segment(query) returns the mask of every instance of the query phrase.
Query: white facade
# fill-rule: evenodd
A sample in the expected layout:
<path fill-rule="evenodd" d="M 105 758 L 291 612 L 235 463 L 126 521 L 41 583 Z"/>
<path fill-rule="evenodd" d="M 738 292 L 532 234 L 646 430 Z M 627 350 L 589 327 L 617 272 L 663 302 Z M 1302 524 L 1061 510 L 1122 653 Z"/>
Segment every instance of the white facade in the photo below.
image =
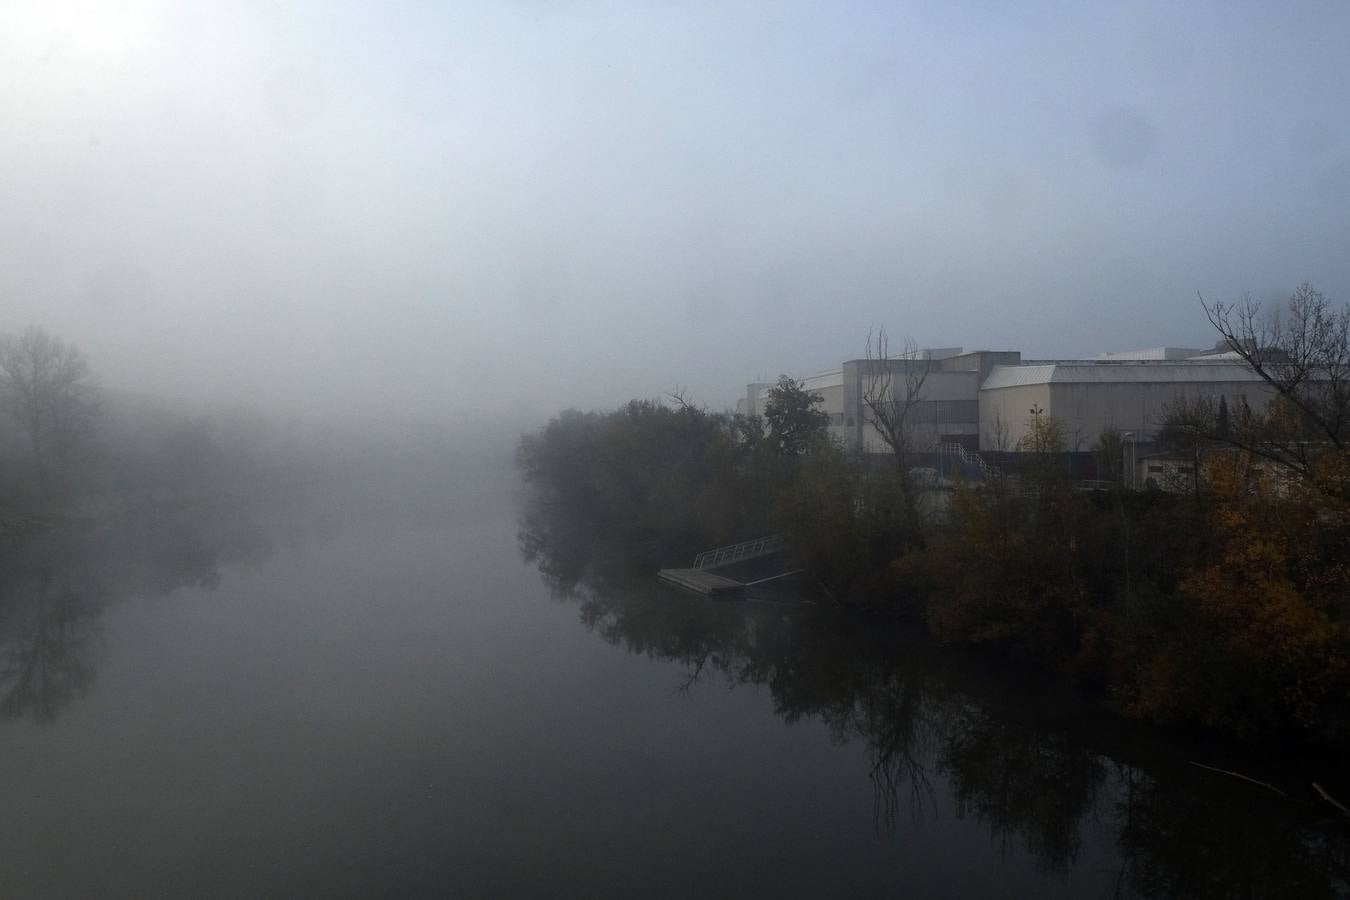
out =
<path fill-rule="evenodd" d="M 1269 401 L 1270 388 L 1230 351 L 1164 347 L 1103 355 L 1093 360 L 1023 360 L 1017 351 L 962 351 L 956 347 L 928 350 L 883 361 L 851 360 L 834 370 L 804 379 L 805 388 L 821 393 L 824 411 L 830 415 L 830 433 L 842 446 L 867 453 L 886 453 L 889 449 L 871 423 L 864 397 L 876 371 L 884 389 L 890 388 L 903 398 L 905 378 L 925 372 L 922 389 L 907 418 L 912 448 L 919 453 L 934 450 L 939 443 L 959 443 L 972 450 L 1016 452 L 1029 432 L 1033 409 L 1058 420 L 1063 427 L 1068 451 L 1089 451 L 1103 430 L 1114 428 L 1142 443 L 1155 439 L 1170 404 L 1183 399 L 1224 398 L 1231 410 L 1245 403 L 1258 410 Z M 737 404 L 738 411 L 760 415 L 772 384 L 748 384 L 746 398 Z"/>
<path fill-rule="evenodd" d="M 1181 400 L 1224 398 L 1230 408 L 1237 409 L 1245 402 L 1254 409 L 1263 408 L 1270 395 L 1266 384 L 1245 365 L 1225 360 L 1139 361 L 1064 361 L 1048 364 L 995 368 L 980 390 L 981 448 L 1014 450 L 1029 432 L 1032 408 L 1057 419 L 1064 429 L 1068 450 L 1089 450 L 1103 431 L 1110 428 L 1133 433 L 1138 442 L 1154 441 L 1162 425 L 1169 405 Z"/>

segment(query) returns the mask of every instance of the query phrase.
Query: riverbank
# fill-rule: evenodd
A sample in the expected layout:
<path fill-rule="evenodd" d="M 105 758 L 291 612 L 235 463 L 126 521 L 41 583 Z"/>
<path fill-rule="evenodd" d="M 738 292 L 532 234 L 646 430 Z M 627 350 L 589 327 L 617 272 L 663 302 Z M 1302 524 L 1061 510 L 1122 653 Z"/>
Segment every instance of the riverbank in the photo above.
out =
<path fill-rule="evenodd" d="M 922 491 L 901 470 L 860 464 L 819 438 L 786 453 L 750 421 L 697 409 L 634 401 L 613 413 L 566 413 L 521 441 L 518 461 L 532 495 L 522 522 L 522 546 L 542 560 L 546 578 L 564 591 L 614 564 L 653 571 L 702 549 L 779 531 L 824 603 L 875 612 L 921 624 L 943 645 L 969 647 L 1049 673 L 1095 696 L 1120 715 L 1155 724 L 1210 729 L 1242 741 L 1293 740 L 1350 748 L 1350 514 L 1329 498 L 1263 479 L 1250 459 L 1220 455 L 1209 464 L 1203 489 L 1183 494 L 1118 490 L 1083 492 L 1055 462 L 1053 421 L 1040 422 L 1048 452 L 1031 454 L 1019 477 L 955 485 L 938 515 L 921 502 Z"/>

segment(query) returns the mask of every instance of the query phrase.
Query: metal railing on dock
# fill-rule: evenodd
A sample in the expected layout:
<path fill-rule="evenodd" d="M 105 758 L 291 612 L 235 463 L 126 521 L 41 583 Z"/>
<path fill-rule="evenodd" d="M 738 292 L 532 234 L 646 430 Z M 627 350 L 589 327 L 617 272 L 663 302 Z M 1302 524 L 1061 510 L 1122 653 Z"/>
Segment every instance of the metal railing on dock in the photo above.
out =
<path fill-rule="evenodd" d="M 782 535 L 771 535 L 740 543 L 703 552 L 696 556 L 693 565 L 694 569 L 708 569 L 778 552 L 785 545 Z"/>

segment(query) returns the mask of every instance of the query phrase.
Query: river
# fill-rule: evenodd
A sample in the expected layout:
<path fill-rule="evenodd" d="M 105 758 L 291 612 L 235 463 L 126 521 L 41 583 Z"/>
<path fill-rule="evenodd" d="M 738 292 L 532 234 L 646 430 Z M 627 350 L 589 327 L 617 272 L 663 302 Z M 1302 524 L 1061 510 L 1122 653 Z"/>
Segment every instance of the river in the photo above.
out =
<path fill-rule="evenodd" d="M 875 622 L 777 603 L 714 603 L 648 582 L 561 585 L 538 555 L 522 559 L 513 484 L 495 476 L 417 504 L 322 503 L 312 507 L 163 512 L 11 553 L 0 572 L 0 893 L 11 897 L 280 896 L 785 897 L 808 896 L 1006 897 L 1345 896 L 1350 893 L 1350 832 L 1334 809 L 1305 795 L 1312 772 L 1248 771 L 1290 796 L 1193 765 L 1189 751 L 1096 714 L 1063 689 L 932 648 L 923 638 Z M 1195 760 L 1230 769 L 1231 758 Z"/>

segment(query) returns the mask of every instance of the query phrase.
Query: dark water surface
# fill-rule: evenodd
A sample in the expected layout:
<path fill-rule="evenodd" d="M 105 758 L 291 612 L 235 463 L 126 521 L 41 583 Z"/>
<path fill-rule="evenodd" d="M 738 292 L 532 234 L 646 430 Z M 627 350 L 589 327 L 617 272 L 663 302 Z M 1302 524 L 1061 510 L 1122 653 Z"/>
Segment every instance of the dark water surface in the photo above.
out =
<path fill-rule="evenodd" d="M 1072 701 L 949 656 L 879 625 L 785 606 L 712 604 L 641 582 L 622 589 L 577 588 L 560 597 L 519 554 L 509 488 L 486 487 L 452 499 L 448 511 L 260 517 L 240 510 L 168 515 L 15 554 L 0 572 L 0 896 L 32 896 L 907 896 L 912 897 L 1345 896 L 1350 857 L 1344 821 L 1305 795 L 1311 773 L 1286 772 L 1288 797 L 1188 765 L 1188 756 L 1075 712 Z"/>

